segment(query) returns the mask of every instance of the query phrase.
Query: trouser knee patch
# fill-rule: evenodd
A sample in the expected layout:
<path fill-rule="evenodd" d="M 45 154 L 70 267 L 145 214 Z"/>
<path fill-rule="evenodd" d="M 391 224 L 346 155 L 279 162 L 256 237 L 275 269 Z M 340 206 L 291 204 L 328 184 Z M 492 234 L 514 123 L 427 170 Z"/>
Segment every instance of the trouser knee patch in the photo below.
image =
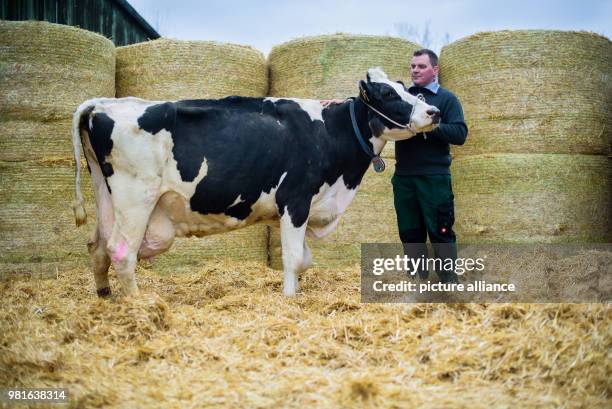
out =
<path fill-rule="evenodd" d="M 456 236 L 453 230 L 453 226 L 455 221 L 454 208 L 453 200 L 438 206 L 436 210 L 436 222 L 435 231 L 429 232 L 433 239 L 432 242 L 449 243 L 455 242 Z"/>
<path fill-rule="evenodd" d="M 426 237 L 423 234 L 422 229 L 412 229 L 404 230 L 399 232 L 400 240 L 404 243 L 418 243 L 425 242 Z"/>

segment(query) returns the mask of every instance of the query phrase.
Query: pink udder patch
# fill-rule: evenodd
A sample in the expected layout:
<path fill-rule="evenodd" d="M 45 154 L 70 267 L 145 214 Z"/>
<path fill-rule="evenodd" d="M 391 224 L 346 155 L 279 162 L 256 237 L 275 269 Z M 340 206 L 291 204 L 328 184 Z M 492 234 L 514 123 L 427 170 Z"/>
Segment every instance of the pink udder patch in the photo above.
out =
<path fill-rule="evenodd" d="M 126 256 L 127 254 L 128 249 L 128 245 L 126 241 L 121 241 L 116 247 L 114 251 L 112 256 L 112 260 L 114 263 L 122 261 Z"/>

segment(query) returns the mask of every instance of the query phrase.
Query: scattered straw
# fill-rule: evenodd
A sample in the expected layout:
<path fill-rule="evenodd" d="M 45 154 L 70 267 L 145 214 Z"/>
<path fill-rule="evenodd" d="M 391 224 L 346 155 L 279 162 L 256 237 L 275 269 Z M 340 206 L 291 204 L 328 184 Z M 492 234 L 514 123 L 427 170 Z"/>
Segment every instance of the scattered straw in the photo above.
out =
<path fill-rule="evenodd" d="M 117 97 L 133 96 L 156 100 L 166 100 L 208 98 L 218 98 L 230 95 L 252 96 L 254 97 L 265 96 L 267 91 L 267 67 L 262 53 L 250 47 L 209 41 L 183 41 L 167 39 L 160 39 L 117 48 Z"/>
<path fill-rule="evenodd" d="M 508 242 L 566 242 L 570 241 L 607 242 L 611 241 L 612 223 L 610 209 L 612 205 L 612 167 L 608 157 L 593 155 L 515 154 L 492 154 L 460 157 L 454 160 L 452 167 L 457 219 L 455 227 L 460 241 L 466 243 L 503 241 Z"/>
<path fill-rule="evenodd" d="M 609 154 L 612 144 L 612 41 L 595 33 L 534 30 L 522 30 L 479 33 L 457 41 L 443 48 L 440 61 L 441 83 L 460 97 L 470 131 L 467 144 L 453 150 L 456 155 L 488 153 L 566 153 Z"/>
<path fill-rule="evenodd" d="M 604 304 L 417 304 L 407 305 L 359 304 L 359 269 L 308 271 L 302 279 L 303 294 L 292 300 L 280 295 L 282 275 L 257 263 L 224 263 L 193 272 L 160 276 L 140 267 L 137 275 L 143 293 L 137 298 L 96 300 L 90 273 L 83 270 L 62 271 L 57 280 L 0 280 L 0 387 L 67 387 L 71 395 L 71 407 L 181 407 L 202 406 L 229 407 L 463 407 L 480 408 L 521 406 L 537 408 L 576 407 L 610 407 L 608 354 L 612 345 L 612 311 Z"/>
<path fill-rule="evenodd" d="M 405 84 L 410 84 L 410 59 L 413 52 L 421 46 L 403 39 L 393 37 L 339 34 L 321 36 L 300 38 L 274 47 L 269 55 L 270 77 L 270 95 L 277 97 L 293 97 L 318 99 L 343 98 L 358 95 L 358 81 L 364 80 L 368 69 L 377 66 L 381 66 L 392 80 L 402 80 Z M 394 143 L 389 143 L 383 152 L 383 157 L 394 158 Z"/>

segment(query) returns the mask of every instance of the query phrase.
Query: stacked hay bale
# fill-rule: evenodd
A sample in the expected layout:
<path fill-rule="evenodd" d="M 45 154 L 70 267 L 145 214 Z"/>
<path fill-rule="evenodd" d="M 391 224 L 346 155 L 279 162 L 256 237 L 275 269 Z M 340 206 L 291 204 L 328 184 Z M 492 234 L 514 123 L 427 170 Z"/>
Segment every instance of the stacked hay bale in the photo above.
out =
<path fill-rule="evenodd" d="M 235 95 L 256 97 L 265 96 L 268 90 L 267 67 L 262 53 L 248 46 L 207 41 L 185 41 L 166 39 L 161 39 L 117 48 L 117 97 L 134 96 L 154 100 L 213 98 Z"/>
<path fill-rule="evenodd" d="M 115 51 L 113 43 L 100 35 L 72 27 L 36 21 L 21 22 L 0 21 L 0 153 L 0 270 L 42 269 L 48 271 L 49 264 L 86 258 L 87 231 L 75 229 L 70 204 L 74 195 L 74 162 L 72 157 L 71 126 L 72 113 L 81 102 L 92 97 L 114 96 L 115 76 Z M 84 190 L 88 193 L 89 214 L 94 214 L 91 190 L 85 181 Z"/>
<path fill-rule="evenodd" d="M 358 80 L 364 80 L 368 69 L 377 66 L 382 67 L 391 80 L 402 80 L 407 85 L 411 83 L 410 66 L 409 62 L 413 52 L 422 47 L 414 43 L 395 37 L 336 34 L 301 38 L 274 47 L 269 55 L 270 75 L 270 96 L 323 99 L 341 99 L 358 95 Z M 394 143 L 388 143 L 381 156 L 394 159 Z"/>
<path fill-rule="evenodd" d="M 268 79 L 267 66 L 263 54 L 252 47 L 207 41 L 185 41 L 162 39 L 117 48 L 117 97 L 133 96 L 153 100 L 168 100 L 210 98 L 219 98 L 231 95 L 259 97 L 267 95 Z M 191 268 L 212 257 L 267 262 L 267 228 L 261 224 L 228 233 L 200 238 L 182 238 L 175 241 L 171 251 L 159 257 L 155 268 L 164 269 Z"/>
<path fill-rule="evenodd" d="M 469 129 L 468 143 L 454 149 L 453 175 L 457 202 L 457 229 L 460 241 L 467 242 L 505 241 L 519 242 L 608 241 L 612 238 L 611 200 L 612 182 L 609 156 L 612 136 L 612 41 L 593 33 L 526 30 L 482 33 L 465 38 L 443 48 L 441 55 L 441 84 L 456 93 L 462 103 Z"/>
<path fill-rule="evenodd" d="M 270 78 L 270 95 L 276 97 L 292 97 L 322 99 L 343 98 L 358 95 L 358 81 L 365 79 L 368 68 L 381 66 L 391 79 L 410 83 L 410 70 L 409 61 L 413 51 L 422 47 L 400 38 L 340 34 L 297 39 L 274 47 L 269 56 Z M 398 239 L 390 178 L 394 165 L 393 143 L 389 143 L 382 154 L 389 168 L 385 173 L 377 174 L 370 169 L 366 174 L 359 192 L 343 217 L 336 231 L 323 240 L 308 240 L 312 251 L 315 265 L 326 267 L 338 267 L 359 262 L 360 243 L 373 242 L 394 242 Z M 272 228 L 270 240 L 270 253 L 271 265 L 275 268 L 280 268 L 282 264 L 279 231 Z"/>
<path fill-rule="evenodd" d="M 31 160 L 52 157 L 67 157 L 72 151 L 70 132 L 71 114 L 82 101 L 95 96 L 114 96 L 114 48 L 112 42 L 99 35 L 72 27 L 36 21 L 22 22 L 0 21 L 0 45 L 2 52 L 0 63 L 0 159 L 7 161 Z"/>

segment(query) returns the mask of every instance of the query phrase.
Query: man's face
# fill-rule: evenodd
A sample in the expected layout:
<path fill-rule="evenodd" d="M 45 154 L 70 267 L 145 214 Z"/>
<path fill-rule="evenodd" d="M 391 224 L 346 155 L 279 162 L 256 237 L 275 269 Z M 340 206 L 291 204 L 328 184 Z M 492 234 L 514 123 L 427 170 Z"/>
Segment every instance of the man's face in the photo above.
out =
<path fill-rule="evenodd" d="M 418 86 L 425 86 L 433 82 L 439 70 L 439 66 L 432 66 L 430 60 L 429 56 L 426 54 L 418 56 L 413 56 L 411 64 L 411 74 L 413 83 Z"/>

